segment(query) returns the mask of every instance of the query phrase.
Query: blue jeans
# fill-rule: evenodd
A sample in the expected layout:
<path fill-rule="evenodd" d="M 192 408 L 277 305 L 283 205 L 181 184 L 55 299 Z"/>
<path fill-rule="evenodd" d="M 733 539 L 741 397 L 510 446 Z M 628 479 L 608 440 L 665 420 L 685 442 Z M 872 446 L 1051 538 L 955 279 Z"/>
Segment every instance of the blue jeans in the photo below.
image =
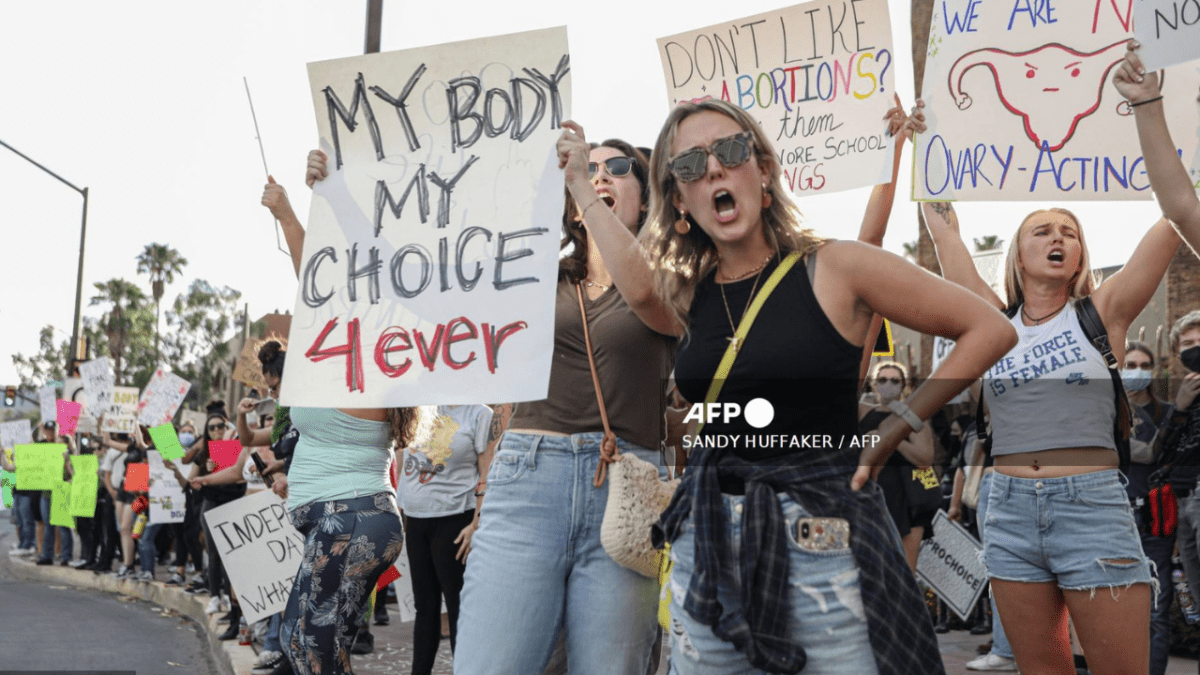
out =
<path fill-rule="evenodd" d="M 41 511 L 44 519 L 43 528 L 43 550 L 39 559 L 45 561 L 53 561 L 54 533 L 55 526 L 50 525 L 51 499 L 48 492 L 41 495 Z M 73 554 L 73 538 L 71 528 L 56 526 L 61 532 L 61 545 L 60 558 L 62 562 L 70 562 Z"/>
<path fill-rule="evenodd" d="M 263 651 L 269 651 L 282 652 L 282 648 L 280 638 L 280 628 L 282 617 L 282 613 L 276 613 L 269 617 L 267 630 L 263 640 Z"/>
<path fill-rule="evenodd" d="M 14 491 L 14 508 L 17 519 L 18 535 L 18 548 L 25 549 L 34 549 L 36 545 L 36 522 L 33 515 L 33 501 L 39 497 L 35 494 L 19 494 Z"/>
<path fill-rule="evenodd" d="M 877 670 L 860 592 L 859 573 L 850 548 L 826 551 L 812 551 L 802 548 L 797 538 L 797 520 L 813 515 L 782 492 L 778 497 L 788 526 L 790 593 L 789 638 L 804 648 L 808 659 L 802 675 L 873 675 Z M 682 607 L 694 566 L 694 523 L 690 520 L 670 549 L 674 565 L 669 581 L 672 596 L 671 613 L 671 675 L 765 675 L 766 671 L 755 669 L 734 645 L 715 636 L 711 628 L 694 620 Z M 718 592 L 719 603 L 726 608 L 741 606 L 739 562 L 744 496 L 723 495 L 730 549 L 721 553 L 722 566 Z"/>
<path fill-rule="evenodd" d="M 1001 619 L 995 604 L 994 598 L 990 598 L 991 607 L 993 616 L 992 647 L 990 653 L 1010 659 L 1014 658 L 1012 648 L 1004 631 Z M 978 529 L 982 538 L 986 541 L 985 527 L 987 512 L 987 507 L 992 481 L 992 473 L 986 473 L 981 480 L 978 495 L 978 507 L 976 512 Z M 983 467 L 977 467 L 977 470 L 983 470 Z"/>
<path fill-rule="evenodd" d="M 1150 626 L 1151 634 L 1149 675 L 1164 675 L 1168 664 L 1170 643 L 1170 608 L 1173 592 L 1173 582 L 1171 578 L 1171 557 L 1174 549 L 1176 537 L 1172 535 L 1167 537 L 1156 537 L 1146 532 L 1143 526 L 1140 511 L 1134 510 L 1135 518 L 1138 524 L 1143 550 L 1155 567 L 1155 571 L 1159 584 L 1159 592 L 1152 605 Z"/>
<path fill-rule="evenodd" d="M 155 565 L 157 557 L 157 550 L 155 544 L 155 540 L 158 533 L 163 526 L 162 522 L 157 524 L 146 525 L 141 536 L 136 542 L 139 558 L 141 571 L 149 571 L 152 575 L 155 570 Z"/>
<path fill-rule="evenodd" d="M 488 476 L 488 491 L 464 576 L 454 667 L 455 675 L 541 674 L 551 656 L 560 627 L 565 625 L 569 672 L 593 675 L 645 675 L 656 635 L 657 583 L 613 562 L 600 544 L 600 530 L 608 494 L 608 480 L 598 489 L 592 482 L 599 460 L 600 432 L 559 437 L 506 433 L 498 448 Z M 618 439 L 619 449 L 660 465 L 658 453 Z"/>

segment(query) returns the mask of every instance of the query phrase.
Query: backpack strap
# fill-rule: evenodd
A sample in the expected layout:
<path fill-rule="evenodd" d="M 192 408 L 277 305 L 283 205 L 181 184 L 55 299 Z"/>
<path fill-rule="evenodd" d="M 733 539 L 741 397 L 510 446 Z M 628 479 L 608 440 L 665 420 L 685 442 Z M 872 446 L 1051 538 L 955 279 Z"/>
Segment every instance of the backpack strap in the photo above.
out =
<path fill-rule="evenodd" d="M 1088 340 L 1100 353 L 1104 359 L 1113 384 L 1116 413 L 1114 421 L 1114 439 L 1119 458 L 1119 468 L 1122 473 L 1128 474 L 1131 461 L 1131 452 L 1129 440 L 1132 423 L 1132 409 L 1119 375 L 1119 365 L 1113 353 L 1107 330 L 1090 296 L 1079 299 L 1074 305 L 1081 326 Z"/>

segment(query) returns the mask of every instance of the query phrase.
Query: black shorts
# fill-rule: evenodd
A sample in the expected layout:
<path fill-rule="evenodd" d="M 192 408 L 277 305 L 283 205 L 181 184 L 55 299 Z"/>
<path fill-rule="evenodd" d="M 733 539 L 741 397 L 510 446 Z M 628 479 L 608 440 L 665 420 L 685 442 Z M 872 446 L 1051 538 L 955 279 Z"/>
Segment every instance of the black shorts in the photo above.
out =
<path fill-rule="evenodd" d="M 126 504 L 132 504 L 135 498 L 135 494 L 131 492 L 127 492 L 122 488 L 117 488 L 117 501 Z"/>

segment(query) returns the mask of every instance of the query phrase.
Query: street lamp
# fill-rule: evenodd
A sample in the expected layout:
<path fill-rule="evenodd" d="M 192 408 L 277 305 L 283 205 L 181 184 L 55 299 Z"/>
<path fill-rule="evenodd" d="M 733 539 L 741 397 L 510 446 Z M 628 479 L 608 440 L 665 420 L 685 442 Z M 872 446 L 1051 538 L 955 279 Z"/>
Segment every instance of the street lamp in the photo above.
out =
<path fill-rule="evenodd" d="M 70 354 L 65 369 L 68 377 L 71 373 L 73 361 L 78 355 L 79 336 L 81 325 L 81 307 L 82 279 L 86 232 L 86 224 L 89 188 L 79 188 L 31 158 L 1 140 L 0 145 L 8 149 L 39 168 L 82 195 L 83 201 L 79 254 L 73 324 L 70 347 Z"/>

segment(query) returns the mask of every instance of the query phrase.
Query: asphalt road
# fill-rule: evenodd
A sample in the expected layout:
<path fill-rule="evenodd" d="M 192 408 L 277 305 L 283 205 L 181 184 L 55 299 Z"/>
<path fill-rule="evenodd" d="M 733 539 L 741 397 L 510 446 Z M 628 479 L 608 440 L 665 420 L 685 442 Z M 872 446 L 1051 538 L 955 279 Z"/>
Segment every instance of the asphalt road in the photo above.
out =
<path fill-rule="evenodd" d="M 174 613 L 141 601 L 93 590 L 20 581 L 10 574 L 7 551 L 17 541 L 6 510 L 0 510 L 0 670 L 132 671 L 138 675 L 217 675 L 197 624 Z"/>

